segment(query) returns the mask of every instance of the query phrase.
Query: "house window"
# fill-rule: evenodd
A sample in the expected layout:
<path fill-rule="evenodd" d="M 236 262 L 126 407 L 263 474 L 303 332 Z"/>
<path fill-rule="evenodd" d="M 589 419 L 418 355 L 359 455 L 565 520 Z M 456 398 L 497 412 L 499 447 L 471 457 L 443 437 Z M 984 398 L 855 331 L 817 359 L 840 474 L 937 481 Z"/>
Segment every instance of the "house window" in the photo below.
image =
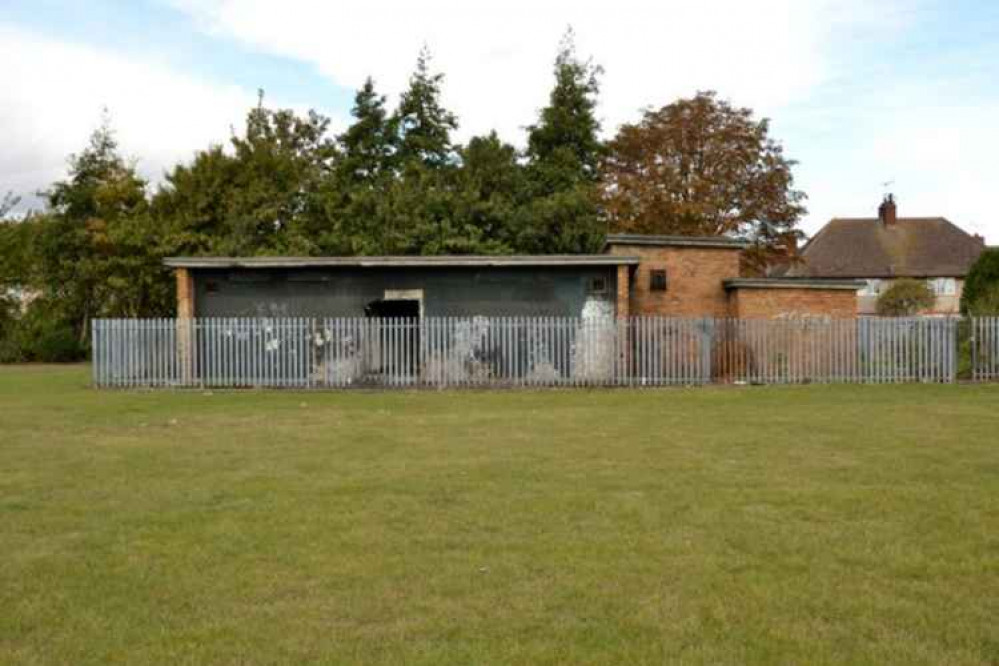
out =
<path fill-rule="evenodd" d="M 602 277 L 596 277 L 590 279 L 588 283 L 588 291 L 592 294 L 605 294 L 607 291 L 607 280 Z"/>
<path fill-rule="evenodd" d="M 650 271 L 650 291 L 667 291 L 668 283 L 667 271 L 664 269 L 655 269 Z"/>
<path fill-rule="evenodd" d="M 940 296 L 955 296 L 957 291 L 956 278 L 936 278 L 929 280 L 929 286 L 935 295 Z"/>
<path fill-rule="evenodd" d="M 881 290 L 882 281 L 878 279 L 867 279 L 864 287 L 860 291 L 861 296 L 878 296 Z"/>

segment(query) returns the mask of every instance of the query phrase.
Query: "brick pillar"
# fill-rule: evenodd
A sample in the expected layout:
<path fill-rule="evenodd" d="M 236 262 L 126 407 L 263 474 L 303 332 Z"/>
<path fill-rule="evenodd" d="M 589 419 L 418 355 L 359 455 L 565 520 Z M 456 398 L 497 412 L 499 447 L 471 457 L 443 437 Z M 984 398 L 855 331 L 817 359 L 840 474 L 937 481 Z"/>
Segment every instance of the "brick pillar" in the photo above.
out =
<path fill-rule="evenodd" d="M 176 278 L 177 302 L 177 356 L 180 374 L 180 379 L 183 385 L 189 385 L 194 377 L 194 336 L 193 327 L 195 311 L 195 301 L 194 282 L 189 270 L 185 268 L 177 268 L 175 272 Z"/>
<path fill-rule="evenodd" d="M 195 296 L 194 291 L 194 282 L 189 270 L 185 268 L 175 268 L 176 282 L 177 310 L 177 315 L 178 319 L 188 319 L 194 317 Z"/>
<path fill-rule="evenodd" d="M 616 312 L 618 318 L 624 319 L 630 317 L 630 279 L 629 266 L 625 265 L 619 265 L 617 271 L 617 297 Z"/>
<path fill-rule="evenodd" d="M 617 271 L 617 288 L 616 311 L 617 321 L 618 357 L 617 361 L 625 377 L 631 377 L 631 335 L 628 321 L 631 312 L 630 303 L 630 268 L 626 265 L 619 265 Z"/>

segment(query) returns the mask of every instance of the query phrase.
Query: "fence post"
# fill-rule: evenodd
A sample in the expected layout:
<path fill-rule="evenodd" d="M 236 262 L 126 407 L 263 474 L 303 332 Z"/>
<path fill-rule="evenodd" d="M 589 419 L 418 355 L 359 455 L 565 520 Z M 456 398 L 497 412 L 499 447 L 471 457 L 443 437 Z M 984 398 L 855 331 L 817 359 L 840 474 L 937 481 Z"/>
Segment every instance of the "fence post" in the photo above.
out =
<path fill-rule="evenodd" d="M 629 317 L 619 317 L 617 320 L 617 330 L 618 356 L 620 384 L 631 385 L 632 381 L 631 355 L 631 323 L 633 320 Z"/>
<path fill-rule="evenodd" d="M 92 376 L 92 382 L 95 387 L 100 387 L 99 374 L 99 368 L 102 360 L 100 357 L 99 320 L 95 319 L 91 319 L 91 354 Z"/>
<path fill-rule="evenodd" d="M 702 367 L 701 378 L 701 384 L 710 384 L 713 370 L 712 365 L 712 353 L 715 335 L 715 320 L 709 317 L 705 317 L 702 323 L 701 342 Z"/>
<path fill-rule="evenodd" d="M 194 377 L 194 335 L 193 326 L 194 320 L 189 318 L 178 318 L 176 322 L 177 334 L 176 338 L 177 342 L 177 362 L 179 370 L 180 385 L 186 387 L 192 384 Z"/>
<path fill-rule="evenodd" d="M 315 317 L 310 317 L 305 320 L 303 328 L 306 341 L 307 359 L 307 364 L 305 369 L 308 386 L 312 388 L 318 384 L 317 380 L 320 364 L 320 355 L 322 351 L 322 346 L 316 342 L 321 338 L 319 338 L 317 321 Z"/>
<path fill-rule="evenodd" d="M 971 358 L 971 377 L 973 382 L 978 381 L 978 366 L 977 351 L 978 353 L 977 336 L 978 331 L 977 320 L 973 315 L 967 318 L 969 331 L 969 343 Z"/>
<path fill-rule="evenodd" d="M 957 383 L 958 362 L 960 357 L 960 328 L 957 320 L 948 317 L 947 324 L 950 335 L 950 343 L 947 348 L 949 359 L 948 367 L 949 373 L 949 383 Z"/>

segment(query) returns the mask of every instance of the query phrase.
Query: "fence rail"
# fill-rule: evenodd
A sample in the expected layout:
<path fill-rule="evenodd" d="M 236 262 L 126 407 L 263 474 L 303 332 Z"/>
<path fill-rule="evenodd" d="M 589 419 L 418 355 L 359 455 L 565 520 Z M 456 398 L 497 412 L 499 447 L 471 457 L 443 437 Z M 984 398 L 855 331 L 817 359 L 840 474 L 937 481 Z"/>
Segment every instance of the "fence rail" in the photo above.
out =
<path fill-rule="evenodd" d="M 980 381 L 999 379 L 999 319 L 871 319 L 837 320 L 811 319 L 763 320 L 658 318 L 448 317 L 417 319 L 328 318 L 96 320 L 93 324 L 93 381 L 98 387 L 284 387 L 288 388 L 554 386 L 654 386 L 716 383 L 955 382 L 964 356 L 969 356 L 969 378 Z"/>

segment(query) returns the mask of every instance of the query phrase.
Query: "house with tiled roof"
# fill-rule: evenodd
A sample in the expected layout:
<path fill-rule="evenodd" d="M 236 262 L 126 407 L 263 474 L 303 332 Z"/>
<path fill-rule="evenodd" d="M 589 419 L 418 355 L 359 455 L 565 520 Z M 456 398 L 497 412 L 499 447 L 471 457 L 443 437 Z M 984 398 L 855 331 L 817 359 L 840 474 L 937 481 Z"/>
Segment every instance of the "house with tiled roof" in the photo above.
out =
<path fill-rule="evenodd" d="M 896 201 L 889 194 L 881 204 L 876 218 L 834 218 L 809 240 L 799 253 L 802 261 L 786 269 L 785 277 L 838 280 L 849 279 L 863 280 L 866 286 L 858 294 L 858 315 L 875 315 L 877 299 L 896 279 L 907 278 L 925 280 L 937 296 L 934 307 L 923 314 L 936 315 L 957 315 L 965 276 L 985 248 L 983 237 L 970 234 L 943 217 L 898 217 Z"/>

